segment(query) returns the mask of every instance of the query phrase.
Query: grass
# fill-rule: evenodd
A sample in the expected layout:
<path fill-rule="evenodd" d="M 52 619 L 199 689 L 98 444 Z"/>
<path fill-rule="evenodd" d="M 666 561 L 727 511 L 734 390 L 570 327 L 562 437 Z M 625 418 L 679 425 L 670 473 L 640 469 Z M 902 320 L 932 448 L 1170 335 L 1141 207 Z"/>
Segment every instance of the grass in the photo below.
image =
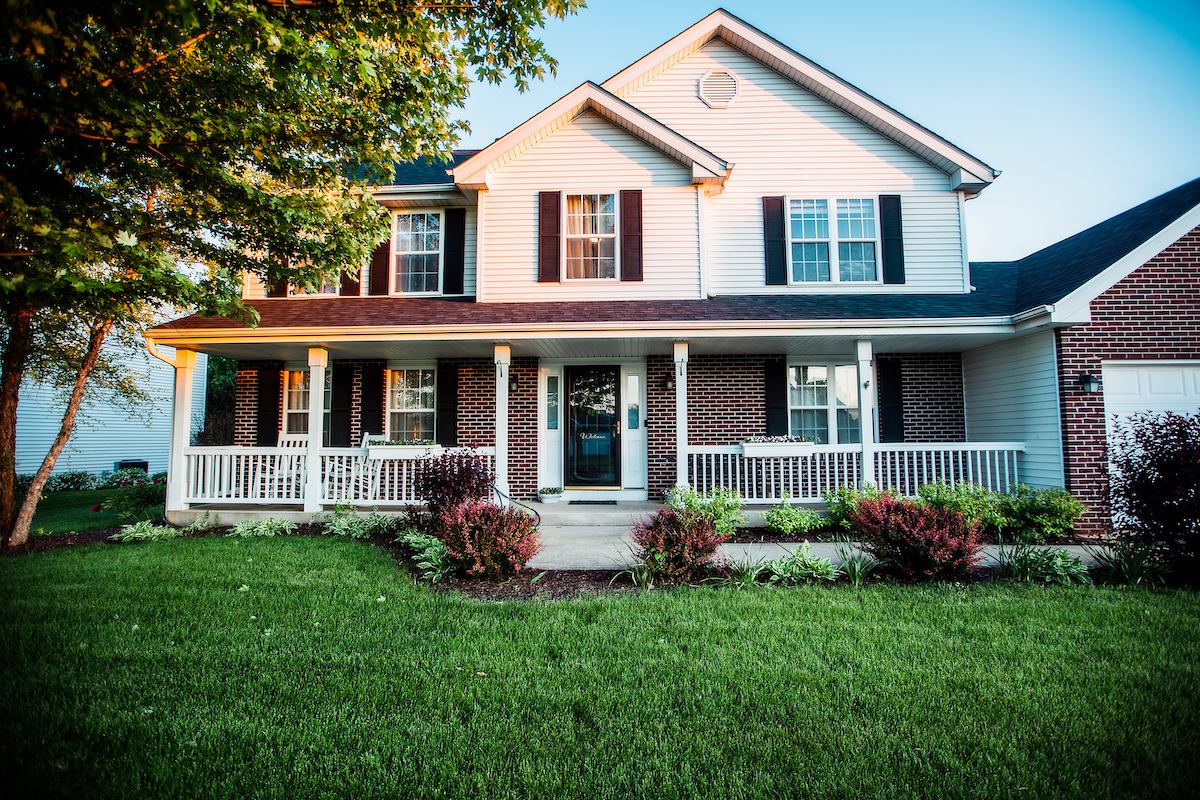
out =
<path fill-rule="evenodd" d="M 1200 786 L 1200 600 L 1195 592 L 995 585 L 675 591 L 554 603 L 482 603 L 417 587 L 375 548 L 343 540 L 296 538 L 241 540 L 214 538 L 129 545 L 98 545 L 0 560 L 0 737 L 0 769 L 10 776 L 9 796 L 120 797 L 739 797 L 1181 797 Z"/>
<path fill-rule="evenodd" d="M 44 535 L 102 530 L 128 523 L 132 520 L 119 517 L 116 512 L 104 510 L 93 512 L 92 506 L 101 502 L 118 490 L 69 491 L 46 493 L 38 504 L 31 527 L 31 535 Z M 163 515 L 162 505 L 147 509 L 136 518 L 160 519 Z"/>

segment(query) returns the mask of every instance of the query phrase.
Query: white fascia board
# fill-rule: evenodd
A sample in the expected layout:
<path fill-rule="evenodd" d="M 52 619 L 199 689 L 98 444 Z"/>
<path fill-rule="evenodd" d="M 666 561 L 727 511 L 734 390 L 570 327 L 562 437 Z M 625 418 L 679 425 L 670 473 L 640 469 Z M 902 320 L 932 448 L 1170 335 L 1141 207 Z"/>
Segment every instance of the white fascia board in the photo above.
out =
<path fill-rule="evenodd" d="M 768 320 L 683 324 L 676 322 L 643 322 L 620 326 L 607 322 L 566 323 L 548 328 L 544 323 L 514 323 L 503 325 L 469 325 L 306 327 L 259 329 L 231 333 L 226 330 L 193 330 L 178 334 L 149 331 L 144 336 L 155 343 L 185 348 L 210 343 L 290 343 L 404 339 L 449 341 L 575 338 L 625 338 L 629 337 L 674 338 L 737 338 L 815 336 L 878 336 L 911 334 L 916 328 L 925 334 L 953 336 L 984 333 L 1010 334 L 1015 332 L 1011 317 L 977 317 L 960 319 L 934 318 L 898 321 L 893 319 L 857 320 L 850 323 L 841 320 L 783 321 Z"/>
<path fill-rule="evenodd" d="M 1200 225 L 1200 204 L 1198 204 L 1128 254 L 1076 289 L 1055 304 L 1053 318 L 1055 322 L 1077 323 L 1090 321 L 1090 303 L 1105 292 Z"/>
<path fill-rule="evenodd" d="M 593 83 L 589 82 L 581 85 L 453 169 L 454 182 L 460 187 L 487 189 L 488 168 L 499 159 L 507 160 L 587 111 L 593 111 L 696 172 L 699 165 L 700 181 L 722 180 L 728 176 L 728 163 Z"/>
<path fill-rule="evenodd" d="M 603 83 L 602 87 L 620 98 L 642 84 L 648 75 L 660 72 L 666 62 L 673 63 L 714 38 L 719 38 L 812 92 L 951 175 L 960 170 L 979 180 L 978 190 L 968 181 L 963 189 L 975 195 L 999 175 L 998 171 L 759 30 L 723 10 L 718 10 Z"/>

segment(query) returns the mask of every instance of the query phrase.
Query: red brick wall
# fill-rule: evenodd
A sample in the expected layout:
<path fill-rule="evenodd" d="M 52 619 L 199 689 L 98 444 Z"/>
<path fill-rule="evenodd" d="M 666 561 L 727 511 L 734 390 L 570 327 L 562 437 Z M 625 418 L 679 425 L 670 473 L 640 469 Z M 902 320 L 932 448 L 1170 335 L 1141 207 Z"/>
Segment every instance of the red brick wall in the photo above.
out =
<path fill-rule="evenodd" d="M 765 435 L 766 429 L 765 356 L 754 355 L 706 356 L 691 356 L 688 366 L 688 413 L 689 445 L 733 445 L 752 435 Z M 671 414 L 673 424 L 674 408 Z"/>
<path fill-rule="evenodd" d="M 1057 343 L 1066 482 L 1068 490 L 1090 507 L 1077 530 L 1092 534 L 1104 531 L 1107 524 L 1107 477 L 1103 391 L 1092 394 L 1083 393 L 1076 383 L 1079 374 L 1086 371 L 1101 379 L 1101 360 L 1200 359 L 1200 264 L 1200 228 L 1195 229 L 1091 303 L 1092 322 L 1057 332 Z"/>
<path fill-rule="evenodd" d="M 673 380 L 674 366 L 673 358 L 669 356 L 647 356 L 646 361 L 646 387 L 647 391 L 646 428 L 648 455 L 648 491 L 650 500 L 660 500 L 663 492 L 674 485 L 676 444 L 675 427 L 675 389 L 667 390 L 665 386 L 668 380 Z"/>
<path fill-rule="evenodd" d="M 495 365 L 491 358 L 459 359 L 459 383 L 457 433 L 459 446 L 476 447 L 495 446 Z"/>
<path fill-rule="evenodd" d="M 966 440 L 964 399 L 961 358 L 959 353 L 886 353 L 887 358 L 900 358 L 904 416 L 904 434 L 906 442 L 962 442 Z"/>
<path fill-rule="evenodd" d="M 243 368 L 243 364 L 239 364 L 236 376 L 235 401 L 235 421 L 234 444 L 241 446 L 252 446 L 256 445 L 257 419 L 257 388 L 258 372 L 256 368 Z"/>

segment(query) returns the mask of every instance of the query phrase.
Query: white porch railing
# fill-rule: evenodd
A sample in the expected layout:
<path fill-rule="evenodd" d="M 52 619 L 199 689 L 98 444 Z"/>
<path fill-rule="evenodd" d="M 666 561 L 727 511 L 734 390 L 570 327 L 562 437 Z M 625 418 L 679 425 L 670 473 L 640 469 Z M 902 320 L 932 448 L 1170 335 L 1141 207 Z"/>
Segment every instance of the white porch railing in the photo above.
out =
<path fill-rule="evenodd" d="M 845 445 L 816 445 L 803 455 L 744 457 L 741 446 L 688 446 L 687 451 L 689 484 L 697 491 L 706 492 L 716 488 L 736 489 L 749 504 L 778 503 L 785 495 L 797 502 L 818 502 L 823 492 L 860 484 L 862 476 L 862 444 Z M 868 477 L 879 489 L 890 489 L 906 496 L 915 496 L 919 486 L 938 481 L 954 484 L 965 481 L 976 483 L 997 491 L 1006 491 L 1018 482 L 1018 454 L 1024 451 L 1024 443 L 1017 442 L 989 443 L 873 444 L 873 469 Z"/>
<path fill-rule="evenodd" d="M 306 450 L 294 448 L 264 447 L 187 447 L 185 451 L 186 482 L 184 502 L 191 504 L 216 503 L 229 504 L 303 504 L 308 464 Z M 340 501 L 373 506 L 395 506 L 420 503 L 413 490 L 420 462 L 433 456 L 415 447 L 413 454 L 369 460 L 367 448 L 322 448 L 320 452 L 321 476 L 321 504 L 330 505 Z M 495 447 L 449 449 L 444 452 L 484 460 L 489 469 L 495 469 Z"/>

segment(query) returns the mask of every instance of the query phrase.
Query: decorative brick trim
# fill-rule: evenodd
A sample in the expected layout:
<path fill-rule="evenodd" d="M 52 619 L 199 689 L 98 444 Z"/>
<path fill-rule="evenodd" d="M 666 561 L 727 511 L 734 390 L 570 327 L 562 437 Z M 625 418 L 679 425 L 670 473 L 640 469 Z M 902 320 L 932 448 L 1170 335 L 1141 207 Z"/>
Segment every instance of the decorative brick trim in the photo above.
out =
<path fill-rule="evenodd" d="M 1151 259 L 1090 304 L 1092 322 L 1056 332 L 1063 437 L 1064 467 L 1067 488 L 1090 508 L 1076 530 L 1095 535 L 1108 529 L 1106 431 L 1102 385 L 1100 393 L 1086 394 L 1076 384 L 1079 373 L 1088 372 L 1101 378 L 1101 361 L 1134 360 L 1200 359 L 1200 256 L 1200 226 Z"/>

